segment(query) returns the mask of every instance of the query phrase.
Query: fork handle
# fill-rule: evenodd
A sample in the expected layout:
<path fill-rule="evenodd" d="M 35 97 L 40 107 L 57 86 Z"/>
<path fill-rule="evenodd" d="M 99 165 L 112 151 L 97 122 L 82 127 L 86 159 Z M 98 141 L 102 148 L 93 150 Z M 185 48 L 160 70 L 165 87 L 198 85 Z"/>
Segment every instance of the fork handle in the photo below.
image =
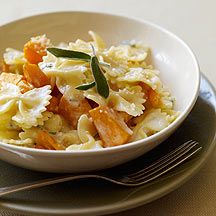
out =
<path fill-rule="evenodd" d="M 0 188 L 0 197 L 4 195 L 6 195 L 17 192 L 32 189 L 37 188 L 54 184 L 64 182 L 73 180 L 77 179 L 94 178 L 98 178 L 107 180 L 107 178 L 106 177 L 101 175 L 86 174 L 82 175 L 72 175 L 62 176 L 50 178 L 40 180 L 32 182 L 25 183 L 19 184 L 12 186 Z"/>

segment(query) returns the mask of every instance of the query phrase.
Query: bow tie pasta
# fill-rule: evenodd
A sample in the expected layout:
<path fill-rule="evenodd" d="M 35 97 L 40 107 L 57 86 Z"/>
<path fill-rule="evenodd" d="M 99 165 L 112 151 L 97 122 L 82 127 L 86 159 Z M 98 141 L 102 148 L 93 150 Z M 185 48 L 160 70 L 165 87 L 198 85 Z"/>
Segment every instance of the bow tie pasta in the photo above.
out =
<path fill-rule="evenodd" d="M 170 124 L 177 118 L 179 113 L 174 110 L 174 100 L 169 91 L 163 84 L 159 76 L 159 71 L 153 68 L 150 62 L 149 48 L 145 46 L 140 42 L 133 41 L 125 41 L 118 45 L 108 47 L 102 38 L 94 32 L 89 31 L 92 40 L 86 41 L 79 39 L 74 42 L 66 43 L 62 42 L 54 47 L 49 39 L 44 35 L 31 38 L 23 47 L 23 51 L 7 48 L 3 56 L 3 61 L 0 73 L 0 141 L 12 145 L 48 150 L 64 150 L 68 151 L 98 149 L 121 145 L 148 137 L 162 130 Z"/>

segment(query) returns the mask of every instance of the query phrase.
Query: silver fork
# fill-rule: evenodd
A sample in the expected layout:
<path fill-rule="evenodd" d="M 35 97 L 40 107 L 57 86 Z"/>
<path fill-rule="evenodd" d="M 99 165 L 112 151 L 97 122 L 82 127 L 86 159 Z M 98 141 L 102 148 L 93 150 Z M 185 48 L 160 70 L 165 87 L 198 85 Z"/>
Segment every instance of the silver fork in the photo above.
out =
<path fill-rule="evenodd" d="M 112 176 L 112 174 L 107 175 L 105 174 L 84 174 L 60 176 L 52 178 L 49 178 L 32 182 L 6 187 L 0 188 L 0 196 L 6 195 L 17 192 L 31 189 L 54 184 L 73 180 L 78 179 L 90 178 L 94 178 L 106 180 L 113 183 L 126 186 L 139 186 L 147 183 L 157 178 L 171 170 L 177 166 L 182 163 L 196 153 L 201 150 L 202 147 L 198 145 L 198 142 L 190 140 L 181 145 L 177 148 L 162 157 L 158 160 L 154 162 L 150 165 L 140 170 L 135 172 L 117 176 Z"/>

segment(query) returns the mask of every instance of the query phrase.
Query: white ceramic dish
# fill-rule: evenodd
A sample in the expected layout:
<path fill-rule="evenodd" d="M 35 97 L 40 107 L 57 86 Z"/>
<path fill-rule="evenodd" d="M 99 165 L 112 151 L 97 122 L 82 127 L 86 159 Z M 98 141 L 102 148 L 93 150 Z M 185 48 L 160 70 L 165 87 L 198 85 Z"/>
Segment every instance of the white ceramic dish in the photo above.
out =
<path fill-rule="evenodd" d="M 190 48 L 179 38 L 172 33 L 154 24 L 144 21 L 114 15 L 86 12 L 63 12 L 59 13 L 54 13 L 38 15 L 13 22 L 0 27 L 0 51 L 2 55 L 6 47 L 12 47 L 21 49 L 23 45 L 31 36 L 46 33 L 54 42 L 67 41 L 72 41 L 78 38 L 86 39 L 88 30 L 92 30 L 97 32 L 107 41 L 109 45 L 119 43 L 124 40 L 133 39 L 141 40 L 152 49 L 152 57 L 153 65 L 161 71 L 161 79 L 169 88 L 175 97 L 177 102 L 175 108 L 181 112 L 180 116 L 169 126 L 160 132 L 143 140 L 136 141 L 125 145 L 97 150 L 79 151 L 72 152 L 58 151 L 46 151 L 21 147 L 0 143 L 0 159 L 4 160 L 15 165 L 30 169 L 51 172 L 79 172 L 97 170 L 115 166 L 135 158 L 155 147 L 173 133 L 180 125 L 189 113 L 194 105 L 198 95 L 200 76 L 199 67 L 196 59 Z"/>

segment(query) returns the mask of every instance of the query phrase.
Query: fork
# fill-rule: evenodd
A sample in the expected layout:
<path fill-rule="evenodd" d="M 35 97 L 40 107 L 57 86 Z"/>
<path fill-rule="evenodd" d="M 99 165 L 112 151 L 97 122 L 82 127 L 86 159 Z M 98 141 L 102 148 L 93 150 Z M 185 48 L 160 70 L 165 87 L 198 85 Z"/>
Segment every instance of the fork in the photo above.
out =
<path fill-rule="evenodd" d="M 102 173 L 96 174 L 81 174 L 61 176 L 25 183 L 7 187 L 0 188 L 0 196 L 6 195 L 17 192 L 31 189 L 54 184 L 73 180 L 78 179 L 93 178 L 102 179 L 119 185 L 128 186 L 139 186 L 147 183 L 157 178 L 171 170 L 182 163 L 193 155 L 200 151 L 202 147 L 195 141 L 190 140 L 184 143 L 172 151 L 168 153 L 162 157 L 146 167 L 135 172 L 129 172 L 126 174 L 117 176 L 113 176 L 112 174 L 107 175 Z"/>

